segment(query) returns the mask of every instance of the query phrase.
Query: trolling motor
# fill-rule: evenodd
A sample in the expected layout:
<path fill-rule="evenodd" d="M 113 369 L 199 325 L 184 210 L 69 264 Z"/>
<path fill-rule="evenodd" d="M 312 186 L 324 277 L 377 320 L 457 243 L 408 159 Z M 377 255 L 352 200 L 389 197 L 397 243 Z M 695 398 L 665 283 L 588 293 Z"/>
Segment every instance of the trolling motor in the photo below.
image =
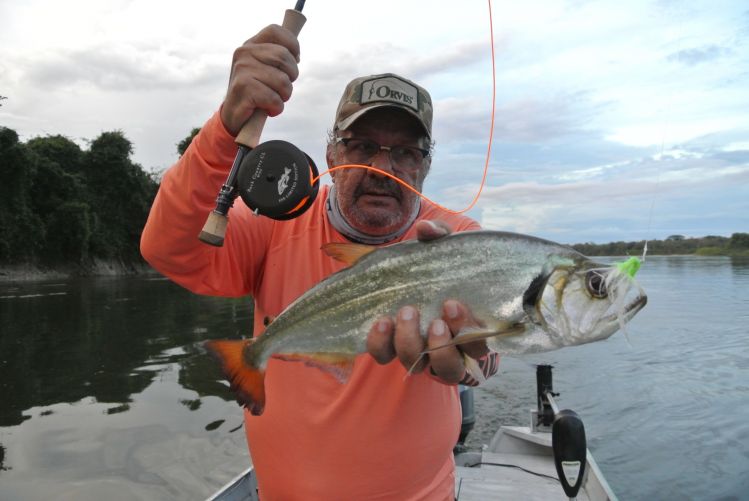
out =
<path fill-rule="evenodd" d="M 587 461 L 587 446 L 584 425 L 578 414 L 569 409 L 559 410 L 553 397 L 560 395 L 553 392 L 552 373 L 552 365 L 538 365 L 537 370 L 537 391 L 538 407 L 533 420 L 534 430 L 551 431 L 552 435 L 552 446 L 554 461 L 558 476 L 566 495 L 571 499 L 575 499 L 583 482 Z"/>
<path fill-rule="evenodd" d="M 262 110 L 256 110 L 243 126 L 235 140 L 238 150 L 229 174 L 217 197 L 216 207 L 209 215 L 199 237 L 202 242 L 215 246 L 223 246 L 228 220 L 228 212 L 237 196 L 257 215 L 262 215 L 278 220 L 286 220 L 299 216 L 311 206 L 319 190 L 318 170 L 313 160 L 293 144 L 280 140 L 268 141 L 259 145 L 259 138 L 268 115 Z M 301 11 L 306 0 L 298 0 L 294 9 L 286 10 L 282 26 L 298 36 L 306 20 Z"/>

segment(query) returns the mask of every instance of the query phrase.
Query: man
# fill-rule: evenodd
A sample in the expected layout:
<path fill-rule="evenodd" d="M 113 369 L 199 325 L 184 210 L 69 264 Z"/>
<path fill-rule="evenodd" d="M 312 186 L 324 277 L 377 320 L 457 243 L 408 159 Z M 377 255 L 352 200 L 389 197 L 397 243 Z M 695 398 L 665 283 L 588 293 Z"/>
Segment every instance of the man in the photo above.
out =
<path fill-rule="evenodd" d="M 260 417 L 245 413 L 246 432 L 263 499 L 453 499 L 454 465 L 451 452 L 458 435 L 461 417 L 456 382 L 472 382 L 466 375 L 461 350 L 479 360 L 486 374 L 496 372 L 496 356 L 488 354 L 484 343 L 435 351 L 419 363 L 412 377 L 403 378 L 423 348 L 443 345 L 462 327 L 476 324 L 466 306 L 454 299 L 445 301 L 442 318 L 432 319 L 425 338 L 420 331 L 419 311 L 407 305 L 392 317 L 374 319 L 367 341 L 368 354 L 358 355 L 350 381 L 342 385 L 333 376 L 302 364 L 271 359 L 266 370 L 267 405 Z M 302 215 L 285 223 L 254 215 L 238 200 L 233 209 L 223 248 L 213 248 L 196 239 L 236 153 L 234 137 L 256 108 L 278 116 L 298 74 L 299 47 L 295 36 L 279 26 L 268 26 L 235 51 L 228 92 L 220 110 L 206 124 L 177 164 L 165 174 L 142 237 L 142 255 L 159 271 L 196 293 L 230 296 L 252 294 L 255 301 L 254 332 L 257 337 L 264 330 L 264 321 L 275 317 L 300 294 L 344 266 L 319 250 L 324 243 L 351 241 L 377 245 L 415 238 L 427 240 L 480 226 L 469 218 L 442 213 L 396 182 L 366 169 L 344 169 L 333 173 L 334 187 L 322 187 L 314 204 Z M 426 90 L 398 75 L 386 74 L 355 79 L 346 88 L 338 108 L 326 153 L 328 166 L 354 163 L 374 166 L 396 176 L 420 190 L 431 163 L 432 102 Z"/>

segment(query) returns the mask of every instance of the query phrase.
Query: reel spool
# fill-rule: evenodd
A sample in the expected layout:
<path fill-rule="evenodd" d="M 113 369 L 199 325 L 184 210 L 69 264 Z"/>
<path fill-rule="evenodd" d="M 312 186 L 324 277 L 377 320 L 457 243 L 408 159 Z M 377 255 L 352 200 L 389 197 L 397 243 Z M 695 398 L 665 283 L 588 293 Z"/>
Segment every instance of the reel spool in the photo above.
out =
<path fill-rule="evenodd" d="M 282 140 L 271 140 L 259 145 L 243 158 L 238 170 L 236 184 L 237 193 L 254 213 L 278 220 L 288 220 L 303 214 L 313 203 L 319 190 L 318 170 L 313 160 L 293 144 Z"/>

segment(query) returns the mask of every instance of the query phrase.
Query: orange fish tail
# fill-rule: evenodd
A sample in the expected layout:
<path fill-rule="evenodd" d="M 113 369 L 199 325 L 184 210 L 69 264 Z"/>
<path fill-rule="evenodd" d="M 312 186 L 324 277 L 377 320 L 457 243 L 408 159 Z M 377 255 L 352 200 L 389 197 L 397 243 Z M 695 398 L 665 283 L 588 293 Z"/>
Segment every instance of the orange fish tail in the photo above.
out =
<path fill-rule="evenodd" d="M 251 345 L 254 340 L 212 340 L 205 343 L 205 347 L 219 362 L 224 375 L 230 383 L 230 388 L 234 393 L 239 404 L 244 406 L 254 415 L 262 414 L 265 403 L 265 393 L 264 384 L 265 370 L 257 368 L 247 363 L 244 356 L 245 349 Z"/>

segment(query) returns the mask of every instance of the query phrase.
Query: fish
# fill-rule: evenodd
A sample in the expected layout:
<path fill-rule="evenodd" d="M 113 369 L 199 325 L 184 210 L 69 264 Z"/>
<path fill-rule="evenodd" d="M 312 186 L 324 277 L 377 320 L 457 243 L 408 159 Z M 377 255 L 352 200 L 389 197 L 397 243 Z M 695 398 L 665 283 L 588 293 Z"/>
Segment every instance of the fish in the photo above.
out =
<path fill-rule="evenodd" d="M 479 230 L 455 233 L 430 241 L 410 240 L 382 247 L 375 247 L 350 243 L 327 243 L 322 250 L 331 257 L 346 262 L 350 266 L 324 279 L 297 298 L 254 339 L 207 341 L 205 347 L 218 359 L 239 403 L 256 415 L 261 415 L 265 404 L 264 374 L 269 358 L 300 362 L 325 370 L 345 383 L 353 368 L 354 357 L 366 351 L 366 337 L 374 321 L 383 316 L 394 316 L 401 307 L 411 305 L 419 309 L 423 333 L 431 319 L 440 317 L 442 304 L 446 299 L 457 299 L 468 307 L 481 326 L 460 330 L 448 345 L 455 345 L 485 339 L 490 348 L 503 355 L 518 355 L 547 351 L 606 339 L 626 325 L 647 303 L 647 295 L 633 278 L 639 263 L 602 264 L 592 260 L 570 247 L 532 236 L 507 232 Z"/>

